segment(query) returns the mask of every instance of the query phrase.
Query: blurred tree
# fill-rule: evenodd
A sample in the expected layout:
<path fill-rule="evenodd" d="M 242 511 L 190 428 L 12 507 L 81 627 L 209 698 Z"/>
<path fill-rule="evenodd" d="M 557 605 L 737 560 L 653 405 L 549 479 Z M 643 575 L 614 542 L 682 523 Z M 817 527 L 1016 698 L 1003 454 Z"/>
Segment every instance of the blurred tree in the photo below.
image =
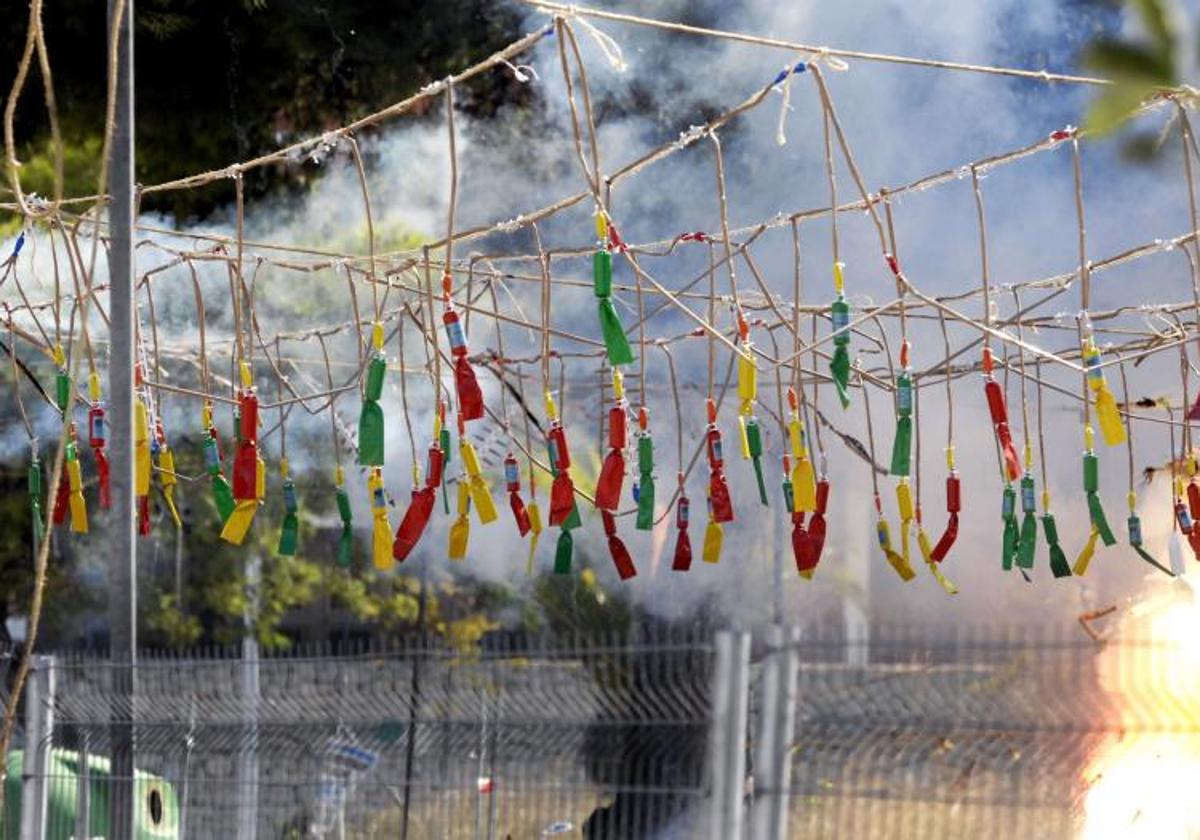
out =
<path fill-rule="evenodd" d="M 137 178 L 148 184 L 227 165 L 363 116 L 480 59 L 518 36 L 519 12 L 511 6 L 479 0 L 449 2 L 364 0 L 331 4 L 307 0 L 141 0 L 136 8 Z M 105 4 L 80 0 L 47 0 L 44 23 L 67 154 L 67 196 L 93 193 L 105 102 Z M 32 192 L 50 193 L 51 155 L 40 81 L 35 70 L 22 95 L 16 126 L 23 181 Z M 460 92 L 459 107 L 482 117 L 526 93 L 509 73 L 485 74 Z M 202 218 L 229 200 L 228 191 L 218 188 L 180 192 L 147 201 L 143 209 L 167 211 L 181 222 Z M 276 186 L 302 187 L 309 171 L 299 164 L 279 170 L 258 170 L 246 179 L 250 199 Z M 12 14 L 0 32 L 0 54 L 19 57 L 25 38 L 24 14 Z M 7 96 L 17 64 L 12 60 L 0 72 L 0 88 Z"/>
<path fill-rule="evenodd" d="M 1121 126 L 1147 102 L 1166 89 L 1179 88 L 1184 82 L 1182 39 L 1185 33 L 1177 11 L 1169 0 L 1124 0 L 1125 7 L 1136 16 L 1141 32 L 1140 37 L 1130 38 L 1114 35 L 1104 35 L 1095 39 L 1084 51 L 1082 64 L 1114 82 L 1093 98 L 1084 125 L 1089 131 L 1099 134 L 1111 133 Z M 1147 157 L 1156 151 L 1160 139 L 1153 133 L 1137 132 L 1125 143 L 1125 151 L 1133 157 Z"/>

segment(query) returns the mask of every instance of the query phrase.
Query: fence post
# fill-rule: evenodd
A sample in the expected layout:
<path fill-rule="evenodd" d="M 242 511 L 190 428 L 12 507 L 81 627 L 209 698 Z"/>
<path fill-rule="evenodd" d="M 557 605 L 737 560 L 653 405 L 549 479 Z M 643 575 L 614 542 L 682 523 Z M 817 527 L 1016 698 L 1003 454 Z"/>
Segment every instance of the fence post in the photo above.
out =
<path fill-rule="evenodd" d="M 253 624 L 259 613 L 261 574 L 261 560 L 256 552 L 247 564 L 245 585 L 247 597 L 244 619 L 244 631 L 241 653 L 240 683 L 243 714 L 243 740 L 239 747 L 236 773 L 240 800 L 238 809 L 237 840 L 254 840 L 257 831 L 259 774 L 260 651 Z"/>
<path fill-rule="evenodd" d="M 713 714 L 710 738 L 710 803 L 709 834 L 715 840 L 741 840 L 743 829 L 746 732 L 748 708 L 750 636 L 743 631 L 722 631 L 716 634 L 713 682 Z"/>
<path fill-rule="evenodd" d="M 91 787 L 90 764 L 91 760 L 90 749 L 90 729 L 84 728 L 81 738 L 79 750 L 79 759 L 76 790 L 76 806 L 75 837 L 83 840 L 91 837 Z"/>
<path fill-rule="evenodd" d="M 25 704 L 25 741 L 22 772 L 21 807 L 21 840 L 42 840 L 45 836 L 49 770 L 53 731 L 56 681 L 53 656 L 34 656 L 26 687 Z"/>
<path fill-rule="evenodd" d="M 787 833 L 787 815 L 790 780 L 790 746 L 793 738 L 796 694 L 798 632 L 796 628 L 773 624 L 767 631 L 767 652 L 764 658 L 760 687 L 761 699 L 754 768 L 755 792 L 752 817 L 753 835 L 757 840 L 783 840 Z"/>

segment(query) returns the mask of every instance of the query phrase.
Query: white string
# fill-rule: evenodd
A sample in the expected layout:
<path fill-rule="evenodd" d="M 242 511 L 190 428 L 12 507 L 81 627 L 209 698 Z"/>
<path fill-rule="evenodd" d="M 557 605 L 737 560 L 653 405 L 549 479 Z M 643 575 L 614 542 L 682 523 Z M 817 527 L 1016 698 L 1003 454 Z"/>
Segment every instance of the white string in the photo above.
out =
<path fill-rule="evenodd" d="M 849 64 L 841 58 L 830 53 L 829 47 L 823 45 L 814 55 L 811 60 L 815 62 L 819 61 L 831 70 L 842 72 L 849 70 Z"/>
<path fill-rule="evenodd" d="M 604 32 L 581 15 L 573 4 L 566 8 L 564 16 L 572 19 L 582 27 L 594 41 L 615 71 L 623 73 L 627 70 L 628 66 L 624 59 L 622 50 L 618 42 L 611 36 Z"/>
<path fill-rule="evenodd" d="M 511 70 L 516 80 L 520 83 L 527 83 L 531 78 L 541 81 L 535 69 L 532 65 L 526 64 L 515 64 L 507 59 L 501 59 L 501 62 Z"/>
<path fill-rule="evenodd" d="M 774 88 L 782 93 L 782 100 L 777 124 L 776 139 L 777 145 L 782 146 L 786 145 L 787 140 L 785 130 L 786 119 L 788 112 L 792 110 L 790 106 L 790 91 L 792 80 L 795 74 L 793 66 L 789 64 L 784 66 L 783 71 L 786 75 L 780 84 Z"/>

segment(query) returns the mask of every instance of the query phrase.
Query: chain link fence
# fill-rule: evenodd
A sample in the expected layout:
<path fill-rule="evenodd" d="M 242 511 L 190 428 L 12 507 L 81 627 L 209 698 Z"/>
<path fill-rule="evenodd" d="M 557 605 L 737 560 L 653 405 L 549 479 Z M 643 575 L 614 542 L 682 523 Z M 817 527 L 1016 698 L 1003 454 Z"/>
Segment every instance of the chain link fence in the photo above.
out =
<path fill-rule="evenodd" d="M 352 650 L 308 649 L 257 657 L 252 649 L 143 656 L 136 667 L 137 701 L 132 709 L 112 692 L 114 668 L 105 658 L 73 654 L 39 660 L 26 705 L 23 747 L 12 756 L 4 837 L 99 838 L 108 833 L 110 720 L 136 718 L 138 838 L 516 838 L 562 836 L 607 838 L 992 836 L 1016 832 L 1025 838 L 1087 836 L 1101 820 L 1109 833 L 1127 821 L 1131 832 L 1151 819 L 1129 787 L 1130 769 L 1148 785 L 1199 779 L 1200 638 L 1142 641 L 1131 636 L 1099 641 L 1077 628 L 948 628 L 872 625 L 854 633 L 773 627 L 759 634 L 656 630 L 603 638 L 554 639 L 518 633 L 493 635 L 471 649 L 455 649 L 433 638 Z"/>

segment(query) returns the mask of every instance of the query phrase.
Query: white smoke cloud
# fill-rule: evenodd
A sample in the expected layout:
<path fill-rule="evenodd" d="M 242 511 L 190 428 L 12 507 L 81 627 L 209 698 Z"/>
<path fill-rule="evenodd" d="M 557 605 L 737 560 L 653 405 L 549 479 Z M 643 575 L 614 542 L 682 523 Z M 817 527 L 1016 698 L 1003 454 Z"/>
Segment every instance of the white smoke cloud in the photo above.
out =
<path fill-rule="evenodd" d="M 718 567 L 698 560 L 704 522 L 704 459 L 688 481 L 696 562 L 686 576 L 669 572 L 673 527 L 651 575 L 651 534 L 633 531 L 632 517 L 620 518 L 620 532 L 644 574 L 624 586 L 649 608 L 674 616 L 711 602 L 744 624 L 768 619 L 777 600 L 791 620 L 808 620 L 847 597 L 876 617 L 903 620 L 1061 617 L 1082 603 L 1111 601 L 1134 592 L 1145 568 L 1126 546 L 1099 551 L 1086 580 L 1050 581 L 1041 533 L 1033 585 L 999 569 L 1000 487 L 979 378 L 954 383 L 955 432 L 965 505 L 959 540 L 944 569 L 962 592 L 948 599 L 918 561 L 918 580 L 901 586 L 876 548 L 867 466 L 826 431 L 833 494 L 826 554 L 813 584 L 796 579 L 779 505 L 779 431 L 763 411 L 770 509 L 758 505 L 749 466 L 734 455 L 727 464 L 738 514 Z M 868 187 L 892 186 L 1043 138 L 1052 130 L 1081 121 L 1089 92 L 1077 87 L 850 59 L 847 72 L 825 71 L 830 90 Z M 702 4 L 664 1 L 610 4 L 609 8 L 833 47 L 1070 71 L 1080 46 L 1098 27 L 1123 25 L 1112 13 L 1052 0 L 870 2 L 802 5 L 753 0 Z M 803 55 L 607 22 L 595 22 L 620 45 L 629 70 L 616 73 L 583 30 L 578 32 L 597 110 L 602 169 L 607 173 L 745 98 Z M 458 228 L 510 219 L 586 187 L 574 152 L 555 38 L 546 38 L 525 58 L 537 69 L 535 114 L 512 105 L 487 123 L 458 118 L 460 177 Z M 811 73 L 793 78 L 783 147 L 775 141 L 782 98 L 778 93 L 722 130 L 732 227 L 827 203 L 820 109 Z M 1069 147 L 1065 145 L 984 176 L 994 286 L 1073 270 L 1078 262 Z M 1154 167 L 1120 163 L 1113 140 L 1083 145 L 1089 255 L 1095 259 L 1188 229 L 1179 157 L 1171 148 Z M 437 239 L 445 230 L 449 175 L 445 126 L 438 108 L 429 119 L 405 119 L 363 141 L 376 227 L 385 243 L 401 229 Z M 930 294 L 964 291 L 980 284 L 978 238 L 969 178 L 895 200 L 898 251 L 908 277 Z M 664 239 L 689 230 L 719 230 L 712 144 L 703 140 L 613 187 L 612 211 L 628 242 Z M 364 252 L 364 215 L 357 177 L 343 148 L 323 160 L 311 192 L 299 201 L 269 201 L 247 208 L 247 238 Z M 265 333 L 351 319 L 344 277 L 334 268 L 310 275 L 265 269 L 258 280 Z M 1086 507 L 1079 491 L 1081 434 L 1078 408 L 1047 391 L 1046 424 L 1050 482 L 1064 548 L 1072 560 L 1086 536 Z M 1094 277 L 1093 307 L 1185 300 L 1191 295 L 1186 262 L 1165 253 Z M 491 460 L 489 478 L 502 513 L 499 523 L 472 527 L 471 572 L 511 582 L 523 571 L 526 549 L 508 519 L 498 460 Z M 895 294 L 868 218 L 856 214 L 838 220 L 850 295 L 880 302 Z M 927 528 L 935 540 L 943 524 L 945 396 L 940 385 L 922 393 L 922 499 Z M 568 393 L 560 398 L 580 464 L 600 452 L 595 360 L 568 361 Z M 676 468 L 674 416 L 662 354 L 651 349 L 646 364 L 660 501 L 670 497 Z M 829 223 L 821 218 L 801 224 L 804 303 L 831 299 Z M 675 345 L 684 397 L 685 458 L 703 431 L 704 342 Z M 386 392 L 388 487 L 401 503 L 391 517 L 395 528 L 406 501 L 410 458 L 394 374 Z M 175 344 L 196 339 L 190 284 L 181 271 L 170 271 L 155 304 Z M 791 230 L 784 226 L 763 236 L 752 250 L 773 295 L 791 298 Z M 598 338 L 590 288 L 555 288 L 553 326 Z M 540 225 L 547 249 L 586 247 L 592 237 L 588 202 Z M 1113 529 L 1124 539 L 1125 451 L 1102 451 L 1102 493 Z M 672 289 L 704 269 L 708 248 L 687 245 L 668 259 L 644 258 L 646 268 Z M 1147 544 L 1164 559 L 1171 512 L 1162 480 L 1141 494 Z M 1180 393 L 1174 358 L 1131 369 L 1133 396 Z M 425 377 L 413 377 L 408 393 L 420 461 L 432 426 L 432 389 Z M 528 228 L 459 245 L 455 255 L 529 253 L 533 246 Z M 223 269 L 207 264 L 203 270 L 210 329 L 228 338 L 229 313 L 222 303 Z M 1142 423 L 1136 430 L 1137 468 L 1168 458 L 1166 429 Z M 912 338 L 918 371 L 942 358 L 941 334 L 927 322 L 914 322 Z M 614 586 L 599 520 L 587 513 L 577 541 Z M 840 429 L 866 442 L 860 399 L 845 413 L 824 387 L 821 407 Z M 877 460 L 887 463 L 894 425 L 887 399 L 873 398 Z M 442 567 L 448 520 L 438 513 L 421 543 L 431 562 Z M 318 443 L 289 451 L 293 468 L 330 469 L 330 452 Z M 328 441 L 328 417 L 295 414 L 295 440 Z M 510 280 L 511 292 L 531 321 L 540 318 L 537 284 Z M 505 349 L 512 357 L 538 351 L 537 338 L 523 328 L 505 327 Z M 677 335 L 692 325 L 670 311 L 650 324 L 647 338 Z M 496 346 L 493 326 L 476 314 L 469 335 L 473 351 Z M 1075 335 L 1067 329 L 1026 336 L 1055 349 L 1072 347 Z M 586 259 L 555 260 L 556 277 L 589 277 Z M 332 343 L 344 378 L 356 353 L 345 335 Z M 525 396 L 540 415 L 540 370 L 529 365 Z M 736 452 L 731 393 L 721 414 L 728 452 Z M 364 482 L 352 479 L 357 522 L 369 522 Z M 1046 308 L 1072 317 L 1080 305 L 1074 288 Z M 1015 436 L 1024 439 L 1016 380 L 1008 392 Z M 880 477 L 880 489 L 896 534 L 893 478 Z M 424 365 L 423 347 L 409 326 L 405 361 Z M 500 393 L 491 375 L 479 370 L 489 407 L 499 410 Z M 838 163 L 839 199 L 857 198 L 846 168 Z M 549 566 L 556 531 L 547 531 L 538 554 L 538 567 Z M 775 410 L 774 376 L 762 376 L 760 399 Z M 635 296 L 621 292 L 617 306 L 628 324 L 635 314 Z M 1078 378 L 1043 369 L 1051 383 L 1078 390 Z M 338 403 L 351 427 L 358 410 L 353 393 Z M 168 415 L 176 427 L 192 426 L 193 406 Z M 956 348 L 976 334 L 955 324 L 950 337 Z M 535 263 L 497 263 L 514 272 L 536 274 Z M 311 342 L 295 353 L 315 361 L 320 350 Z M 739 263 L 740 288 L 753 289 L 750 273 Z M 526 30 L 545 25 L 546 17 L 531 12 Z M 314 363 L 305 368 L 320 383 L 325 371 Z M 957 304 L 979 317 L 979 300 Z M 1013 300 L 1003 292 L 999 311 L 1011 312 Z M 782 591 L 775 585 L 774 563 L 782 564 Z M 865 354 L 864 365 L 878 367 L 884 359 Z M 518 411 L 510 405 L 514 429 L 521 436 Z M 633 282 L 623 265 L 616 281 Z M 893 351 L 900 338 L 889 324 Z"/>

